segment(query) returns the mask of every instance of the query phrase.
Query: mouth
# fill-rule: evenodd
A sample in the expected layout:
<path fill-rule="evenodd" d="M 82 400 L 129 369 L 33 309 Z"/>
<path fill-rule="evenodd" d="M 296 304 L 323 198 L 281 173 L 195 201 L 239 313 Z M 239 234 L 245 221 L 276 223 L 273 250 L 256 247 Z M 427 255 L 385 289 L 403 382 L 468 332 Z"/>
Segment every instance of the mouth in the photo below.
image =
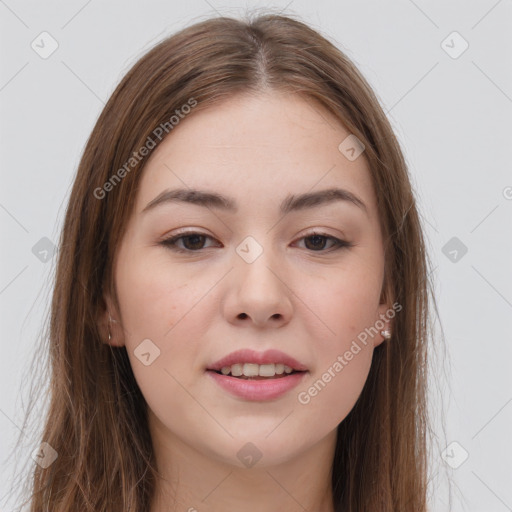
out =
<path fill-rule="evenodd" d="M 279 363 L 262 364 L 262 365 L 251 363 L 236 363 L 232 365 L 223 367 L 219 370 L 209 369 L 207 370 L 223 376 L 230 377 L 242 380 L 253 380 L 251 381 L 281 379 L 297 373 L 305 373 L 305 370 L 298 370 L 286 365 Z"/>
<path fill-rule="evenodd" d="M 221 389 L 235 397 L 244 401 L 262 402 L 276 400 L 283 397 L 302 382 L 308 372 L 306 369 L 301 371 L 288 367 L 280 373 L 281 367 L 274 368 L 274 375 L 260 375 L 259 371 L 271 373 L 270 368 L 260 368 L 271 365 L 261 365 L 246 363 L 241 366 L 242 375 L 233 375 L 232 373 L 241 373 L 236 363 L 230 367 L 224 367 L 220 370 L 208 369 L 206 372 Z M 246 371 L 249 375 L 245 375 Z"/>
<path fill-rule="evenodd" d="M 301 383 L 310 369 L 291 356 L 277 349 L 270 349 L 264 352 L 260 352 L 249 349 L 242 349 L 233 352 L 205 368 L 207 373 L 218 386 L 232 395 L 240 399 L 252 401 L 264 401 L 273 400 L 283 397 Z"/>

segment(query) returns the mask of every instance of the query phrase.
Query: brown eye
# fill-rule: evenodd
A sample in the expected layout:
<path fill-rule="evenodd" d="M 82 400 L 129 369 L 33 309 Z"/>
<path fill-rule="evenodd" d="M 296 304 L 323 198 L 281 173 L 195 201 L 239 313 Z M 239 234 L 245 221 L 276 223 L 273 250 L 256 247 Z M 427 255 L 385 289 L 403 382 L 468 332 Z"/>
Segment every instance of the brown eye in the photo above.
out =
<path fill-rule="evenodd" d="M 207 235 L 201 233 L 191 232 L 190 233 L 177 235 L 164 240 L 160 244 L 173 250 L 179 252 L 197 252 L 205 248 L 204 244 L 207 239 L 213 240 L 213 238 Z M 179 246 L 178 242 L 182 241 L 182 246 Z"/>
<path fill-rule="evenodd" d="M 321 235 L 313 235 L 304 238 L 305 242 L 305 246 L 309 249 L 314 250 L 320 250 L 324 249 L 328 238 Z"/>
<path fill-rule="evenodd" d="M 305 240 L 305 245 L 308 250 L 315 252 L 331 252 L 331 250 L 336 250 L 338 249 L 352 247 L 351 243 L 345 241 L 329 235 L 320 233 L 313 233 L 301 238 L 300 240 Z M 331 246 L 325 251 L 326 241 L 331 241 Z"/>
<path fill-rule="evenodd" d="M 182 237 L 185 248 L 189 250 L 195 250 L 202 249 L 206 238 L 204 235 L 196 234 L 192 234 L 194 235 L 190 235 L 184 236 Z"/>
<path fill-rule="evenodd" d="M 174 251 L 182 253 L 190 253 L 199 252 L 210 247 L 203 246 L 207 240 L 216 240 L 209 236 L 195 231 L 188 233 L 182 233 L 161 241 L 160 244 Z M 353 247 L 351 243 L 323 233 L 312 233 L 298 240 L 305 240 L 305 248 L 309 251 L 322 253 L 331 252 L 339 249 Z M 327 241 L 331 243 L 330 247 L 326 248 Z"/>

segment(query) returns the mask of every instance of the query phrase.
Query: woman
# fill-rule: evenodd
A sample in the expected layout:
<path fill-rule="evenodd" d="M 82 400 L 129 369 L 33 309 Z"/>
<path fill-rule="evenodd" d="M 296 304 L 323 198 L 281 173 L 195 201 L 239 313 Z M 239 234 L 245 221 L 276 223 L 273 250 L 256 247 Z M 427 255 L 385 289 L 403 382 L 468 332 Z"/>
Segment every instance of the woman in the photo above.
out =
<path fill-rule="evenodd" d="M 378 512 L 426 511 L 427 459 L 426 363 L 429 284 L 422 231 L 404 159 L 392 129 L 370 87 L 346 56 L 315 31 L 296 19 L 267 14 L 247 22 L 222 17 L 198 23 L 164 40 L 139 60 L 125 76 L 105 106 L 88 141 L 74 183 L 62 233 L 50 324 L 51 395 L 30 502 L 31 511 L 297 510 Z"/>

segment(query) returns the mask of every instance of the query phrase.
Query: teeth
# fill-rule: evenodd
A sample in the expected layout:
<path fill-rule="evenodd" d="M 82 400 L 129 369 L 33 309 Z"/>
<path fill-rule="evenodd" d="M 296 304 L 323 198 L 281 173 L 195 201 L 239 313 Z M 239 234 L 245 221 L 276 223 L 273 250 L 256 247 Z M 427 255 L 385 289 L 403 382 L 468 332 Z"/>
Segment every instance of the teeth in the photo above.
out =
<path fill-rule="evenodd" d="M 259 366 L 259 376 L 270 377 L 274 376 L 275 374 L 275 364 L 265 364 Z"/>
<path fill-rule="evenodd" d="M 256 364 L 246 363 L 243 366 L 243 375 L 246 376 L 250 377 L 254 376 L 258 376 L 259 372 L 259 365 Z"/>
<path fill-rule="evenodd" d="M 293 369 L 286 365 L 279 363 L 273 364 L 275 363 L 261 365 L 250 363 L 238 363 L 231 366 L 222 367 L 221 372 L 224 375 L 230 375 L 237 377 L 243 376 L 252 377 L 259 376 L 268 377 L 272 377 L 276 375 L 281 375 L 284 373 L 288 374 L 292 373 Z"/>
<path fill-rule="evenodd" d="M 241 376 L 243 373 L 241 364 L 235 364 L 231 366 L 231 372 L 232 376 Z"/>

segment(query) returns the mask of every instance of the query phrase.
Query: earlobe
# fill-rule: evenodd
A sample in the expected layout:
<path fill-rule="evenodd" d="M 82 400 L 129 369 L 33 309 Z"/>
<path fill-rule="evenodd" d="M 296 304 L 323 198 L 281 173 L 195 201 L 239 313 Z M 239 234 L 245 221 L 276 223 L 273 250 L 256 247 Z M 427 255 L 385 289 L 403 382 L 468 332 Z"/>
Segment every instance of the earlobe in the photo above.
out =
<path fill-rule="evenodd" d="M 118 319 L 118 315 L 115 313 L 116 309 L 113 306 L 113 302 L 108 295 L 105 299 L 105 304 L 100 316 L 98 323 L 98 328 L 100 333 L 101 341 L 106 344 L 117 347 L 124 346 L 124 335 L 122 327 Z"/>
<path fill-rule="evenodd" d="M 380 333 L 384 339 L 385 340 L 390 340 L 392 335 L 390 330 L 386 329 L 381 331 L 380 332 Z"/>
<path fill-rule="evenodd" d="M 374 348 L 384 342 L 389 342 L 393 337 L 393 323 L 392 319 L 396 316 L 395 304 L 389 305 L 394 302 L 391 300 L 392 294 L 389 281 L 384 279 L 378 311 L 380 317 L 376 320 L 375 325 L 377 327 L 379 334 L 375 339 Z"/>
<path fill-rule="evenodd" d="M 380 304 L 379 309 L 379 318 L 375 321 L 375 326 L 378 330 L 379 335 L 375 337 L 374 348 L 384 342 L 388 342 L 392 340 L 393 334 L 393 324 L 392 320 L 395 315 L 395 310 L 387 304 Z"/>

